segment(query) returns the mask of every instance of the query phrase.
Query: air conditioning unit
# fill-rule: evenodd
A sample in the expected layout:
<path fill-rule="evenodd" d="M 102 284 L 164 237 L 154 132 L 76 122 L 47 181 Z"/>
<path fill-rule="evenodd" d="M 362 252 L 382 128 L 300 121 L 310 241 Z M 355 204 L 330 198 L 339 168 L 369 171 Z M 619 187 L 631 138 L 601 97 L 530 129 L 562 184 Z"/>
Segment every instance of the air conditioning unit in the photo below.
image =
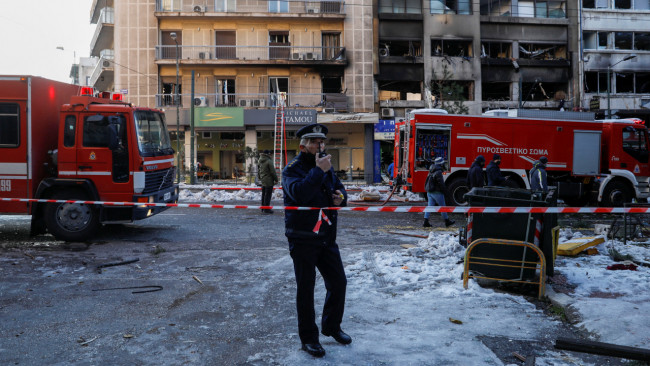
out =
<path fill-rule="evenodd" d="M 313 14 L 319 13 L 319 8 L 308 8 L 306 13 Z"/>
<path fill-rule="evenodd" d="M 249 100 L 244 99 L 240 99 L 239 102 L 239 106 L 241 107 L 245 107 L 249 106 Z"/>
<path fill-rule="evenodd" d="M 386 57 L 390 55 L 389 50 L 386 48 L 380 48 L 379 51 L 379 55 L 382 57 Z"/>
<path fill-rule="evenodd" d="M 336 108 L 324 108 L 323 111 L 325 113 L 334 113 L 336 112 L 335 109 Z"/>
<path fill-rule="evenodd" d="M 251 100 L 253 108 L 254 107 L 265 107 L 265 100 L 263 99 L 253 99 L 255 100 Z"/>
<path fill-rule="evenodd" d="M 307 60 L 314 60 L 314 53 L 310 52 L 304 54 L 304 59 Z"/>
<path fill-rule="evenodd" d="M 205 6 L 197 5 L 195 6 L 194 6 L 193 10 L 195 11 L 193 12 L 198 12 L 202 13 L 206 12 L 206 8 Z"/>
<path fill-rule="evenodd" d="M 208 103 L 207 102 L 207 98 L 202 96 L 200 97 L 195 97 L 194 100 L 194 105 L 198 107 L 207 107 Z"/>
<path fill-rule="evenodd" d="M 394 117 L 394 110 L 391 108 L 382 108 L 381 111 L 381 116 L 384 117 Z"/>
<path fill-rule="evenodd" d="M 211 56 L 210 52 L 199 52 L 199 59 L 210 59 L 211 57 Z"/>
<path fill-rule="evenodd" d="M 292 53 L 291 59 L 294 60 L 301 60 L 302 58 L 300 53 Z"/>

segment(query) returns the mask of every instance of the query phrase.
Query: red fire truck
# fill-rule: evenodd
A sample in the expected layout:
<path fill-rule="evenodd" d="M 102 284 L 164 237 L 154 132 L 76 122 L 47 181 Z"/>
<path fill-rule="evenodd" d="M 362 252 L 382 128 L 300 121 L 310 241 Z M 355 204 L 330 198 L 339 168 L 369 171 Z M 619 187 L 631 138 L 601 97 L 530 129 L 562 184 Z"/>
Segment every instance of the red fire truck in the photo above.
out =
<path fill-rule="evenodd" d="M 557 186 L 558 196 L 571 206 L 583 206 L 587 204 L 598 204 L 606 206 L 619 206 L 634 199 L 646 202 L 650 192 L 649 184 L 650 168 L 648 162 L 648 130 L 641 120 L 628 119 L 596 121 L 575 112 L 568 113 L 570 120 L 565 120 L 567 113 L 558 112 L 550 118 L 491 116 L 448 115 L 444 110 L 413 110 L 407 120 L 396 123 L 395 146 L 395 171 L 404 187 L 414 192 L 424 192 L 424 185 L 430 163 L 437 157 L 443 157 L 448 165 L 444 177 L 452 199 L 451 205 L 467 204 L 463 197 L 467 190 L 467 172 L 477 155 L 483 155 L 488 163 L 496 153 L 501 156 L 501 170 L 509 186 L 530 189 L 528 174 L 534 162 L 544 155 L 548 158 L 547 173 L 549 185 Z"/>
<path fill-rule="evenodd" d="M 176 202 L 178 198 L 178 185 L 174 184 L 173 152 L 162 111 L 136 107 L 121 101 L 120 95 L 96 94 L 93 90 L 32 76 L 0 76 L 0 197 L 15 198 L 136 202 Z M 148 217 L 165 209 L 156 207 L 115 207 L 67 203 L 47 203 L 0 202 L 0 214 L 32 214 L 32 234 L 44 233 L 46 229 L 59 240 L 78 241 L 89 239 L 102 223 L 124 223 Z"/>

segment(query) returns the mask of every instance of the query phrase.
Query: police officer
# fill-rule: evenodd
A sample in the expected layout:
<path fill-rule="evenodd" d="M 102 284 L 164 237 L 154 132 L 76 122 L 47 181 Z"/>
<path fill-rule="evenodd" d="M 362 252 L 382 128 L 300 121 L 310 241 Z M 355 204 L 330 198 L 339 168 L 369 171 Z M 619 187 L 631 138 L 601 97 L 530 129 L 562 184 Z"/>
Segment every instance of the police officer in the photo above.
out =
<path fill-rule="evenodd" d="M 297 306 L 299 334 L 303 350 L 315 357 L 321 357 L 326 354 L 319 341 L 318 327 L 315 322 L 314 301 L 314 290 L 317 267 L 323 278 L 327 292 L 321 320 L 321 333 L 326 336 L 331 336 L 340 344 L 349 344 L 352 340 L 340 327 L 343 317 L 347 282 L 338 246 L 336 242 L 337 222 L 337 211 L 321 210 L 308 211 L 285 210 L 285 234 L 288 238 L 290 253 L 293 260 L 297 287 Z M 296 134 L 300 139 L 300 153 L 283 169 L 282 180 L 285 206 L 324 207 L 345 206 L 347 199 L 347 193 L 331 167 L 331 155 L 322 153 L 328 130 L 326 126 L 319 124 L 311 124 L 300 129 Z"/>
<path fill-rule="evenodd" d="M 546 194 L 548 191 L 546 165 L 548 163 L 548 159 L 543 155 L 539 160 L 533 163 L 533 168 L 530 172 L 530 182 L 531 190 L 536 191 L 541 191 Z"/>

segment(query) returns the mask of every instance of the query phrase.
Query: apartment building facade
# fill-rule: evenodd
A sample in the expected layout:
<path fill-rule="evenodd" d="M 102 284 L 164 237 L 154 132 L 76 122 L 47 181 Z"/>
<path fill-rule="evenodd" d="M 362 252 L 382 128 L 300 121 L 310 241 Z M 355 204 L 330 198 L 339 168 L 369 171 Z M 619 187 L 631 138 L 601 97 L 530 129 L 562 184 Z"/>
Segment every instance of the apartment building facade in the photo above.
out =
<path fill-rule="evenodd" d="M 379 0 L 378 13 L 378 46 L 379 64 L 378 85 L 381 114 L 384 118 L 400 117 L 413 108 L 439 106 L 451 101 L 443 92 L 441 85 L 454 84 L 469 114 L 479 114 L 486 109 L 515 108 L 533 108 L 548 109 L 571 108 L 576 105 L 574 96 L 577 86 L 573 80 L 579 66 L 575 61 L 579 50 L 577 36 L 577 5 L 572 1 L 522 0 L 432 0 L 426 1 L 396 0 Z"/>
<path fill-rule="evenodd" d="M 372 128 L 378 119 L 374 111 L 372 29 L 372 2 L 364 0 L 351 5 L 339 0 L 316 1 L 214 0 L 95 0 L 90 19 L 107 28 L 100 14 L 111 14 L 112 35 L 99 34 L 93 44 L 93 55 L 113 58 L 99 65 L 111 66 L 113 84 L 106 87 L 125 94 L 126 99 L 136 104 L 164 109 L 172 137 L 182 141 L 181 151 L 185 167 L 189 166 L 193 149 L 196 161 L 212 168 L 213 177 L 225 178 L 246 171 L 253 161 L 246 161 L 246 150 L 275 150 L 274 128 L 281 109 L 285 123 L 287 156 L 282 159 L 284 163 L 298 153 L 298 141 L 292 138 L 297 130 L 306 124 L 318 122 L 330 124 L 329 152 L 334 155 L 335 167 L 344 177 L 372 175 L 373 154 L 364 149 L 365 144 L 372 145 Z M 195 148 L 191 149 L 190 118 L 195 128 Z M 101 73 L 108 80 L 108 69 Z"/>
<path fill-rule="evenodd" d="M 599 117 L 637 117 L 648 121 L 650 117 L 650 0 L 582 0 L 580 17 L 582 21 L 579 32 L 582 46 L 581 53 L 582 67 L 580 71 L 583 83 L 580 96 L 583 107 L 598 111 Z"/>

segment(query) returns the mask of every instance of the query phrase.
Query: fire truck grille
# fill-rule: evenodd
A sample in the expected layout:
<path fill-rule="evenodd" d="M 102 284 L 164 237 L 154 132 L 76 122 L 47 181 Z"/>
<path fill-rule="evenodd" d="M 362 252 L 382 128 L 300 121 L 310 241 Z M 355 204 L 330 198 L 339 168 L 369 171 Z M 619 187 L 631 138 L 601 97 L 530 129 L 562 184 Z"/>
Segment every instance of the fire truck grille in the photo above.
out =
<path fill-rule="evenodd" d="M 155 192 L 164 189 L 169 188 L 173 186 L 175 168 L 173 167 L 167 169 L 155 171 L 150 171 L 145 173 L 145 187 L 143 191 L 144 194 Z"/>

